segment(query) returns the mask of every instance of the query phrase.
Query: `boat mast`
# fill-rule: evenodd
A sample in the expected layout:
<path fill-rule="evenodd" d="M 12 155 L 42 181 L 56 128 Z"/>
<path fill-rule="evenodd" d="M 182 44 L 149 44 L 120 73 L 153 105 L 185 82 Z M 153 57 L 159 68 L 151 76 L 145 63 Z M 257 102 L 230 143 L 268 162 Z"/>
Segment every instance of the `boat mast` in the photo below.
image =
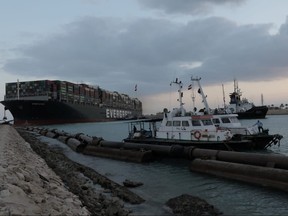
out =
<path fill-rule="evenodd" d="M 206 97 L 201 86 L 200 82 L 201 78 L 197 78 L 197 77 L 195 78 L 191 77 L 191 81 L 196 81 L 199 87 L 198 92 L 200 94 L 201 94 L 203 102 L 202 100 L 203 104 L 204 102 L 205 109 L 208 115 L 209 113 L 210 115 L 210 109 L 208 103 L 206 99 L 207 95 Z"/>
<path fill-rule="evenodd" d="M 188 88 L 189 91 L 191 89 L 192 93 L 192 97 L 191 95 L 192 98 L 193 108 L 193 111 L 194 115 L 196 111 L 195 102 L 195 96 L 194 89 L 192 84 L 190 84 Z"/>
<path fill-rule="evenodd" d="M 181 116 L 185 116 L 184 106 L 183 108 L 184 103 L 182 101 L 183 94 L 182 89 L 183 85 L 181 81 L 180 80 L 179 82 L 177 77 L 176 80 L 170 83 L 170 87 L 173 83 L 174 84 L 178 85 L 178 96 L 179 94 L 177 101 L 179 101 L 181 113 Z"/>

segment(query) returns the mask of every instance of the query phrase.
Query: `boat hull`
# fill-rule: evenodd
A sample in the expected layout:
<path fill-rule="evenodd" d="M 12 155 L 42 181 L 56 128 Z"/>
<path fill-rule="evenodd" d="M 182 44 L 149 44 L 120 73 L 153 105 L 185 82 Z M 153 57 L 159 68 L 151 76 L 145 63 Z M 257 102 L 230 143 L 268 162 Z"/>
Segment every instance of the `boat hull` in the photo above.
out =
<path fill-rule="evenodd" d="M 236 113 L 238 114 L 238 119 L 260 119 L 265 118 L 268 111 L 268 107 L 266 106 L 255 106 L 250 109 L 244 112 L 240 112 Z"/>
<path fill-rule="evenodd" d="M 263 150 L 268 148 L 269 146 L 277 144 L 282 137 L 279 135 L 263 135 L 256 136 L 247 136 L 243 137 L 239 136 L 232 139 L 228 141 L 200 141 L 178 140 L 167 139 L 149 138 L 130 138 L 124 139 L 124 142 L 140 143 L 160 145 L 179 145 L 187 147 L 187 146 L 191 146 L 204 149 L 226 150 L 233 151 L 238 151 Z"/>
<path fill-rule="evenodd" d="M 8 101 L 0 101 L 6 107 L 4 108 L 9 110 L 13 116 L 14 120 L 14 124 L 19 126 L 24 125 L 37 125 L 60 124 L 67 123 L 90 122 L 113 121 L 121 119 L 125 119 L 126 114 L 134 116 L 140 116 L 141 112 L 138 111 L 118 109 L 106 107 L 101 107 L 93 105 L 76 103 L 71 103 L 58 101 L 34 100 L 10 100 Z"/>

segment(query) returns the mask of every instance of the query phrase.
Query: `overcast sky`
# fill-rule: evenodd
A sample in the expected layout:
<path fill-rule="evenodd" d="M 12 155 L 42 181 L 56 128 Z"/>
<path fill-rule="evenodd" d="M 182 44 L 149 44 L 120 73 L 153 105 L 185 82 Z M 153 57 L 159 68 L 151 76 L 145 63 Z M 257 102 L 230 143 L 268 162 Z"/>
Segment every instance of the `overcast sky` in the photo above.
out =
<path fill-rule="evenodd" d="M 1 32 L 0 43 L 0 71 L 1 75 L 0 86 L 0 100 L 4 98 L 6 82 L 23 81 L 39 79 L 55 79 L 89 83 L 110 90 L 128 94 L 143 101 L 144 114 L 160 111 L 176 102 L 175 93 L 176 89 L 169 85 L 176 77 L 183 82 L 186 90 L 192 76 L 202 78 L 202 84 L 211 107 L 222 106 L 222 85 L 224 83 L 226 98 L 233 89 L 233 80 L 237 79 L 244 96 L 259 106 L 262 93 L 265 105 L 284 103 L 288 103 L 287 93 L 288 89 L 288 22 L 285 18 L 288 14 L 288 0 L 128 0 L 51 0 L 47 1 L 31 0 L 1 0 L 0 25 Z M 184 101 L 188 107 L 191 103 L 191 93 L 185 91 Z M 138 91 L 133 90 L 137 83 Z"/>

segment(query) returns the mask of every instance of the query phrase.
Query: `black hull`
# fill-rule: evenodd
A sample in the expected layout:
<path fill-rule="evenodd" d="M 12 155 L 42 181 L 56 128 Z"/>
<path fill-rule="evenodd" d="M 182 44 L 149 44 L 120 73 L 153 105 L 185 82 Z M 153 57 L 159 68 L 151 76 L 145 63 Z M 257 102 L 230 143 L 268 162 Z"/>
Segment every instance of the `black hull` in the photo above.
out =
<path fill-rule="evenodd" d="M 250 109 L 244 112 L 240 112 L 236 113 L 238 114 L 238 119 L 261 119 L 265 118 L 268 111 L 268 107 L 266 106 L 255 106 Z"/>
<path fill-rule="evenodd" d="M 196 141 L 174 140 L 161 139 L 151 138 L 131 138 L 124 139 L 124 142 L 141 143 L 147 144 L 164 145 L 180 145 L 186 147 L 192 146 L 195 147 L 205 149 L 223 150 L 234 151 L 243 151 L 260 150 L 264 150 L 273 145 L 277 144 L 282 137 L 279 135 L 261 135 L 257 136 L 248 136 L 238 137 L 232 140 L 220 142 L 218 141 Z"/>
<path fill-rule="evenodd" d="M 85 104 L 71 103 L 56 101 L 50 101 L 28 100 L 13 100 L 9 101 L 1 101 L 2 104 L 10 111 L 14 118 L 14 125 L 42 125 L 55 124 L 72 123 L 89 122 L 114 121 L 119 119 L 123 119 L 127 112 L 128 113 L 134 116 L 139 116 L 142 114 L 140 111 L 126 110 L 122 110 L 114 108 L 104 107 L 106 108 L 93 105 Z"/>

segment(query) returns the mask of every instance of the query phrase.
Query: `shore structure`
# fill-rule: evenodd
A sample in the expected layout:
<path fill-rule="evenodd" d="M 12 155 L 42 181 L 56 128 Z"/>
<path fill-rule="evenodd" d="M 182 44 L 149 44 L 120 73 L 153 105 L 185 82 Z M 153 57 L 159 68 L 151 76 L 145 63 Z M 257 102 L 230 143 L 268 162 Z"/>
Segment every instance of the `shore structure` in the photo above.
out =
<path fill-rule="evenodd" d="M 77 196 L 70 192 L 59 177 L 50 169 L 42 158 L 38 155 L 34 153 L 30 146 L 17 132 L 14 128 L 9 125 L 0 125 L 0 176 L 1 180 L 0 195 L 0 215 L 90 215 L 89 211 L 83 205 Z"/>
<path fill-rule="evenodd" d="M 22 128 L 15 128 L 7 123 L 0 125 L 0 174 L 1 181 L 0 194 L 0 215 L 73 215 L 120 216 L 137 215 L 137 212 L 133 212 L 124 205 L 124 203 L 133 204 L 140 204 L 146 201 L 132 192 L 124 186 L 118 184 L 101 175 L 94 170 L 72 161 L 67 158 L 64 154 L 40 141 L 35 134 L 27 132 Z M 187 194 L 179 197 L 175 197 L 168 200 L 166 204 L 171 210 L 167 212 L 169 215 L 173 213 L 180 216 L 185 215 L 195 215 L 201 212 L 201 215 L 221 215 L 222 213 L 202 199 Z M 102 186 L 101 187 L 95 190 L 95 185 Z"/>

